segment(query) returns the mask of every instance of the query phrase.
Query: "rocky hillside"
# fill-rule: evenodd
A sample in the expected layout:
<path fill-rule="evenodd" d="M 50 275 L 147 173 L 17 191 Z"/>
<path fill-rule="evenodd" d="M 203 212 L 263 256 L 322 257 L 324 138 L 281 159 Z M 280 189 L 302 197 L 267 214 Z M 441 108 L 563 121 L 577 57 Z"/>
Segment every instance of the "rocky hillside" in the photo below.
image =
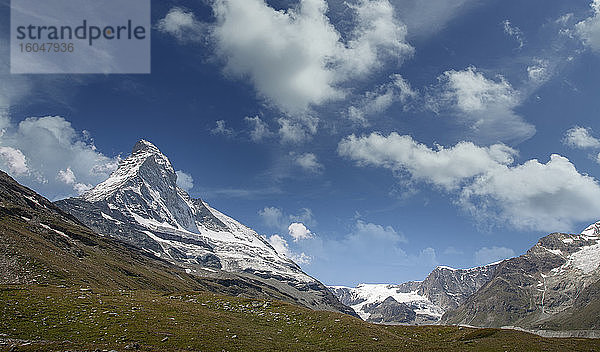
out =
<path fill-rule="evenodd" d="M 183 269 L 155 256 L 113 238 L 99 235 L 86 227 L 74 217 L 65 213 L 48 200 L 16 182 L 6 174 L 0 171 L 0 285 L 57 285 L 61 287 L 87 287 L 109 289 L 149 289 L 161 291 L 202 290 L 234 295 L 245 295 L 251 297 L 275 297 L 289 301 L 289 298 L 256 282 L 232 275 L 227 276 L 210 273 L 204 277 L 188 274 Z"/>
<path fill-rule="evenodd" d="M 542 239 L 524 255 L 507 260 L 499 264 L 492 279 L 455 311 L 450 311 L 444 315 L 442 322 L 446 323 L 496 327 L 505 326 L 516 326 L 532 329 L 575 330 L 600 328 L 600 261 L 600 223 L 596 223 L 578 235 L 559 233 L 550 234 Z"/>
<path fill-rule="evenodd" d="M 342 304 L 318 281 L 306 274 L 291 260 L 280 254 L 259 234 L 230 217 L 216 210 L 200 199 L 193 199 L 182 189 L 177 186 L 177 176 L 169 160 L 158 148 L 148 141 L 141 140 L 134 147 L 130 156 L 123 160 L 116 171 L 106 180 L 80 197 L 60 201 L 55 204 L 96 232 L 115 238 L 139 249 L 156 258 L 162 259 L 183 268 L 190 274 L 203 276 L 207 273 L 232 273 L 280 292 L 291 300 L 309 308 L 340 311 L 353 314 L 352 310 Z"/>

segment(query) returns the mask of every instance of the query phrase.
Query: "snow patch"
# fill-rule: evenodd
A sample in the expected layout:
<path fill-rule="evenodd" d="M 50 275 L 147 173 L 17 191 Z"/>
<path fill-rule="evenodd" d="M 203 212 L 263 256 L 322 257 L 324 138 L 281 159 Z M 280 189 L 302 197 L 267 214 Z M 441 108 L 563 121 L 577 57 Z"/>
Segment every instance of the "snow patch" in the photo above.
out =
<path fill-rule="evenodd" d="M 121 222 L 104 213 L 105 212 L 101 212 L 101 216 L 107 220 L 114 222 L 118 224 L 122 223 Z"/>
<path fill-rule="evenodd" d="M 71 238 L 63 232 L 62 232 L 58 230 L 54 229 L 47 225 L 42 223 L 39 225 L 48 230 L 50 230 L 60 235 L 69 239 Z"/>
<path fill-rule="evenodd" d="M 584 272 L 584 274 L 588 274 L 597 269 L 600 265 L 600 244 L 596 244 L 594 245 L 582 247 L 582 249 L 576 252 L 571 255 L 572 265 Z"/>
<path fill-rule="evenodd" d="M 24 195 L 25 198 L 31 201 L 37 205 L 38 206 L 42 207 L 42 205 L 32 196 L 30 196 Z"/>
<path fill-rule="evenodd" d="M 563 254 L 561 250 L 557 249 L 550 249 L 542 246 L 542 248 L 551 253 L 559 256 L 563 256 Z"/>

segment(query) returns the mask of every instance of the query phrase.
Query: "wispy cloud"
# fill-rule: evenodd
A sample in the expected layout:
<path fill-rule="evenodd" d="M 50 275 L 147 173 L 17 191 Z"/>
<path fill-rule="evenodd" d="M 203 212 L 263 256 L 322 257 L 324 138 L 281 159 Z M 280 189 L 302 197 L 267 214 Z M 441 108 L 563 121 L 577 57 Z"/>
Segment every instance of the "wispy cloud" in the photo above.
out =
<path fill-rule="evenodd" d="M 514 257 L 515 253 L 513 249 L 502 247 L 493 246 L 492 248 L 483 247 L 476 251 L 474 255 L 474 260 L 477 265 L 484 265 L 496 262 L 502 260 Z"/>
<path fill-rule="evenodd" d="M 535 127 L 514 111 L 522 103 L 523 95 L 511 85 L 503 76 L 499 75 L 492 79 L 488 78 L 476 68 L 472 66 L 460 71 L 449 70 L 439 77 L 439 84 L 430 91 L 428 99 L 428 107 L 438 113 L 452 114 L 463 120 L 469 127 L 471 131 L 469 138 L 486 143 L 509 142 L 520 142 L 533 136 L 536 131 Z"/>
<path fill-rule="evenodd" d="M 584 44 L 590 48 L 595 51 L 600 51 L 600 0 L 594 0 L 590 5 L 593 11 L 593 15 L 580 22 L 576 24 L 575 29 L 576 33 L 582 40 Z"/>
<path fill-rule="evenodd" d="M 306 153 L 298 155 L 293 154 L 294 159 L 296 164 L 302 168 L 306 172 L 314 174 L 318 174 L 323 171 L 324 167 L 318 160 L 316 155 L 312 153 Z"/>
<path fill-rule="evenodd" d="M 380 85 L 373 90 L 365 93 L 360 99 L 358 104 L 351 105 L 348 109 L 347 114 L 348 119 L 357 124 L 364 126 L 368 126 L 370 116 L 382 113 L 397 102 L 404 104 L 408 103 L 409 101 L 418 97 L 418 92 L 414 90 L 406 80 L 399 74 L 395 74 L 390 77 L 390 82 Z"/>
<path fill-rule="evenodd" d="M 516 40 L 519 44 L 518 49 L 522 49 L 523 48 L 525 44 L 525 40 L 524 35 L 520 28 L 516 26 L 515 26 L 508 20 L 504 20 L 502 24 L 503 24 L 504 32 L 508 35 Z"/>
<path fill-rule="evenodd" d="M 226 121 L 224 120 L 219 120 L 215 121 L 215 127 L 210 130 L 210 133 L 214 135 L 233 136 L 234 134 L 234 130 L 226 127 Z"/>

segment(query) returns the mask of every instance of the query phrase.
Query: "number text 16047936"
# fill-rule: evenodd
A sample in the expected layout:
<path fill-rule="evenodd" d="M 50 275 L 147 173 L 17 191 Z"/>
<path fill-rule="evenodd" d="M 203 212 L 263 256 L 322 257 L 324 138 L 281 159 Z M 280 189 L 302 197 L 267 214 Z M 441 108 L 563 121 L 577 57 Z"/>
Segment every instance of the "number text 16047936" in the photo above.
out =
<path fill-rule="evenodd" d="M 19 43 L 19 47 L 21 52 L 34 53 L 69 53 L 74 52 L 75 48 L 74 43 L 60 42 L 45 42 L 40 43 L 36 42 L 30 43 Z"/>

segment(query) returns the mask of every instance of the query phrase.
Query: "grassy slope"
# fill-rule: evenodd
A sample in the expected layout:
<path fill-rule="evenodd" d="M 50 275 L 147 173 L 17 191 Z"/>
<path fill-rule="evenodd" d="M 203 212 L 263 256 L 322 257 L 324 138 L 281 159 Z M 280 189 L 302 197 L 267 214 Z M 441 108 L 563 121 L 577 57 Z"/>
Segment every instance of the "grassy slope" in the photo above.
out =
<path fill-rule="evenodd" d="M 191 350 L 214 351 L 247 351 L 251 350 L 274 351 L 333 351 L 337 350 L 356 351 L 590 351 L 600 350 L 600 341 L 581 339 L 547 339 L 515 331 L 432 326 L 428 327 L 385 326 L 366 323 L 358 319 L 339 313 L 313 311 L 278 301 L 265 301 L 195 292 L 173 294 L 144 290 L 86 290 L 39 285 L 15 286 L 2 285 L 0 289 L 0 332 L 7 334 L 3 341 L 11 343 L 0 348 L 8 351 L 11 345 L 19 345 L 18 351 L 111 349 L 125 350 L 128 345 L 147 351 L 180 351 Z"/>

